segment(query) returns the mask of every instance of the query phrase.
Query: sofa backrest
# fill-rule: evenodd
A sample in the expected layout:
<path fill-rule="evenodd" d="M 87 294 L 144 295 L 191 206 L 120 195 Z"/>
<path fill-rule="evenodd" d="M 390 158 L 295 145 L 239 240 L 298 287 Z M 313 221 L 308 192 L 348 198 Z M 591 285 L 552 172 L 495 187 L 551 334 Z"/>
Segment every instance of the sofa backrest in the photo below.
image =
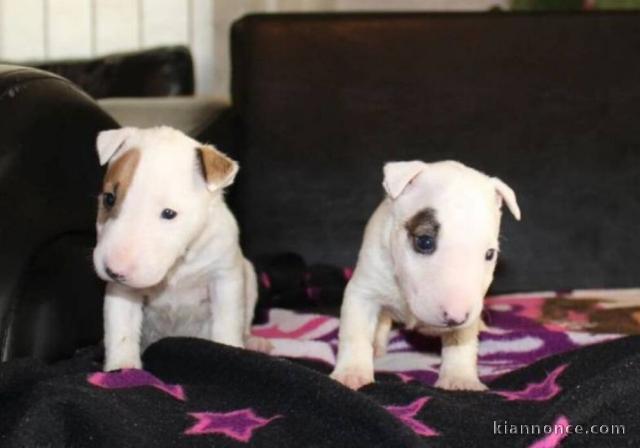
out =
<path fill-rule="evenodd" d="M 504 180 L 516 191 L 524 219 L 518 224 L 505 212 L 501 259 L 493 291 L 639 286 L 640 282 L 640 37 L 640 13 L 485 14 L 386 14 L 249 16 L 234 24 L 232 39 L 232 92 L 242 131 L 241 168 L 235 199 L 244 247 L 250 257 L 287 251 L 299 253 L 309 262 L 350 266 L 355 263 L 365 223 L 382 196 L 382 166 L 385 161 L 407 159 L 456 159 Z"/>
<path fill-rule="evenodd" d="M 189 49 L 183 46 L 161 47 L 140 51 L 112 54 L 96 58 L 39 62 L 33 61 L 27 65 L 57 74 L 73 82 L 83 90 L 94 98 L 121 97 L 156 97 L 193 95 L 194 89 L 193 61 Z"/>

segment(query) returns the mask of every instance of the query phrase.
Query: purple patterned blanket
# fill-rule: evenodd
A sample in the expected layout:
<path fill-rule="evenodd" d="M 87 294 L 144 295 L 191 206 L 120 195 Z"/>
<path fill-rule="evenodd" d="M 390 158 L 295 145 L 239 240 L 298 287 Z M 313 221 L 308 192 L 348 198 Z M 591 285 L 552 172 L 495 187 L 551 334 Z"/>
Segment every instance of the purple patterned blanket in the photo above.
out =
<path fill-rule="evenodd" d="M 335 357 L 337 321 L 334 317 L 271 309 L 268 321 L 254 328 L 255 333 L 272 338 L 278 356 L 268 356 L 196 339 L 170 337 L 150 346 L 143 355 L 144 369 L 101 373 L 101 349 L 86 348 L 70 360 L 50 365 L 29 358 L 0 365 L 0 447 L 162 447 L 166 446 L 223 447 L 439 447 L 507 446 L 545 448 L 562 446 L 595 447 L 640 446 L 640 336 L 621 337 L 639 333 L 640 297 L 637 291 L 592 291 L 567 294 L 534 294 L 488 298 L 485 331 L 480 346 L 480 370 L 490 389 L 485 392 L 453 392 L 432 388 L 439 361 L 438 340 L 394 330 L 388 354 L 377 361 L 376 383 L 354 392 L 327 378 Z"/>
<path fill-rule="evenodd" d="M 543 358 L 595 343 L 614 339 L 629 334 L 640 334 L 640 320 L 634 320 L 634 313 L 640 317 L 640 290 L 610 290 L 606 291 L 578 291 L 571 293 L 536 293 L 489 297 L 486 301 L 484 318 L 487 328 L 481 335 L 479 350 L 479 374 L 484 381 L 489 381 L 509 372 L 519 369 Z M 254 328 L 254 334 L 269 338 L 275 347 L 273 355 L 321 361 L 333 367 L 336 358 L 338 327 L 338 318 L 315 314 L 305 314 L 283 309 L 271 309 L 268 314 L 268 321 Z M 404 380 L 413 379 L 432 385 L 436 381 L 440 360 L 438 339 L 395 328 L 391 334 L 387 354 L 375 361 L 376 372 L 395 373 Z"/>

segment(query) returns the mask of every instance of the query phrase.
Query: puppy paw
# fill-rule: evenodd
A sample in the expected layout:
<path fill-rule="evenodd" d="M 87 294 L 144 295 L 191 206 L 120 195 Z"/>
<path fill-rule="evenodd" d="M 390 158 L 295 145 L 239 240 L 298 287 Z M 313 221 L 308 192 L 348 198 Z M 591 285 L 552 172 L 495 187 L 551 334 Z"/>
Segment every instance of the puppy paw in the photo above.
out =
<path fill-rule="evenodd" d="M 366 385 L 374 382 L 374 378 L 373 371 L 356 367 L 350 367 L 352 368 L 341 369 L 337 369 L 333 371 L 330 377 L 347 387 L 353 390 L 357 390 Z"/>
<path fill-rule="evenodd" d="M 250 336 L 246 338 L 245 344 L 245 348 L 249 350 L 255 351 L 268 354 L 274 349 L 273 344 L 266 338 L 255 336 Z"/>
<path fill-rule="evenodd" d="M 140 357 L 131 357 L 127 358 L 109 359 L 104 362 L 103 370 L 107 372 L 110 371 L 125 369 L 142 369 L 142 363 Z"/>
<path fill-rule="evenodd" d="M 446 390 L 473 391 L 483 391 L 487 390 L 487 386 L 482 383 L 477 377 L 453 376 L 440 376 L 434 386 Z"/>

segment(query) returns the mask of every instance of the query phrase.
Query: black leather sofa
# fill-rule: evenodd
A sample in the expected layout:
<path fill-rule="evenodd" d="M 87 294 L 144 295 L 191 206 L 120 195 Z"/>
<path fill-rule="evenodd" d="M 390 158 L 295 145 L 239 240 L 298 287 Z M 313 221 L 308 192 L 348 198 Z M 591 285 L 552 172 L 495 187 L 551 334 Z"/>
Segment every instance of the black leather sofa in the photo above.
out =
<path fill-rule="evenodd" d="M 516 190 L 525 219 L 519 224 L 505 218 L 502 260 L 494 286 L 495 292 L 603 287 L 633 287 L 640 283 L 638 222 L 640 218 L 640 134 L 636 128 L 640 111 L 639 14 L 493 14 L 261 15 L 246 17 L 234 25 L 232 39 L 233 77 L 233 117 L 206 139 L 216 142 L 217 135 L 225 135 L 225 148 L 240 160 L 242 169 L 231 199 L 241 225 L 243 244 L 250 258 L 258 259 L 290 251 L 309 262 L 348 267 L 354 264 L 364 224 L 381 195 L 381 166 L 385 160 L 417 158 L 428 160 L 454 158 L 503 178 Z M 117 125 L 80 90 L 59 77 L 31 69 L 3 67 L 0 76 L 0 201 L 2 211 L 0 260 L 0 337 L 3 360 L 25 355 L 54 360 L 71 354 L 76 347 L 99 342 L 101 287 L 92 274 L 89 255 L 92 242 L 95 198 L 101 174 L 92 148 L 97 131 Z"/>
<path fill-rule="evenodd" d="M 309 262 L 354 265 L 364 225 L 381 196 L 381 166 L 386 159 L 456 159 L 502 178 L 515 189 L 524 215 L 521 224 L 505 218 L 501 262 L 494 287 L 494 292 L 637 286 L 640 282 L 640 237 L 637 231 L 640 218 L 640 133 L 636 130 L 640 109 L 640 58 L 635 56 L 640 46 L 640 14 L 512 14 L 490 13 L 486 14 L 434 14 L 249 16 L 233 28 L 233 103 L 240 119 L 242 146 L 239 152 L 242 171 L 237 187 L 237 211 L 243 230 L 243 241 L 250 257 L 287 249 L 300 254 Z"/>
<path fill-rule="evenodd" d="M 326 15 L 250 16 L 233 26 L 233 108 L 201 138 L 220 144 L 240 161 L 242 169 L 229 199 L 240 221 L 245 250 L 271 278 L 273 292 L 295 299 L 311 264 L 319 282 L 333 283 L 338 298 L 341 285 L 331 273 L 354 263 L 365 222 L 381 195 L 381 167 L 384 160 L 455 158 L 505 179 L 517 192 L 524 217 L 520 224 L 505 218 L 501 260 L 494 292 L 639 287 L 640 135 L 636 127 L 640 116 L 640 14 L 534 15 L 468 14 Z M 0 354 L 6 362 L 0 370 L 0 446 L 238 446 L 239 442 L 262 446 L 531 446 L 534 442 L 548 446 L 637 446 L 640 337 L 629 337 L 552 356 L 491 381 L 489 393 L 446 392 L 391 374 L 377 374 L 377 383 L 355 393 L 328 379 L 329 365 L 283 360 L 194 339 L 164 339 L 143 354 L 145 370 L 102 374 L 98 347 L 100 341 L 102 288 L 92 271 L 90 262 L 96 201 L 101 175 L 94 149 L 96 133 L 118 125 L 85 94 L 63 78 L 38 70 L 0 66 Z M 494 425 L 508 422 L 537 424 L 625 424 L 629 432 L 619 435 L 532 436 L 496 434 Z M 216 427 L 218 416 L 233 418 L 232 427 Z M 51 365 L 23 356 L 51 361 L 74 355 Z"/>

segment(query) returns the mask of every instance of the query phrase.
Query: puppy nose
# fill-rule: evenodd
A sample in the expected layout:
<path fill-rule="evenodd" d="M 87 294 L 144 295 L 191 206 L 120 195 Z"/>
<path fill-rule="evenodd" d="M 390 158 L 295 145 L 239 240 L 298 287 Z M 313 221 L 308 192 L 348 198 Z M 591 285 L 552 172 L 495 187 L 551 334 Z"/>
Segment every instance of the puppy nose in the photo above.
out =
<path fill-rule="evenodd" d="M 468 312 L 461 318 L 453 318 L 455 317 L 449 315 L 447 311 L 444 311 L 443 315 L 443 319 L 446 326 L 451 327 L 459 326 L 460 325 L 464 324 L 467 320 L 469 316 L 469 312 Z"/>
<path fill-rule="evenodd" d="M 105 266 L 105 271 L 108 276 L 114 280 L 119 281 L 121 281 L 125 279 L 125 276 L 121 274 L 114 272 L 109 266 Z"/>

